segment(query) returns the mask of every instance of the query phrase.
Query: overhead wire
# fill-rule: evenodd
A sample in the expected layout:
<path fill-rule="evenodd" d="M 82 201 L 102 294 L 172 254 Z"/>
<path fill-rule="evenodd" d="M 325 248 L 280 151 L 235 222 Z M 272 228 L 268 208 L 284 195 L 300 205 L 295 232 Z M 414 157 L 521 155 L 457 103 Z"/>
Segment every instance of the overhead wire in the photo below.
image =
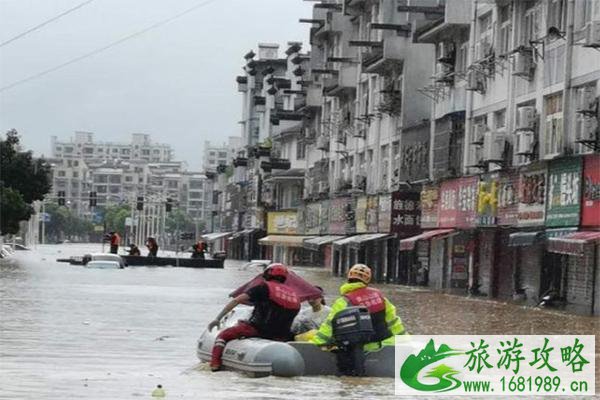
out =
<path fill-rule="evenodd" d="M 67 66 L 78 62 L 98 54 L 123 43 L 129 40 L 144 34 L 152 30 L 162 26 L 196 10 L 197 9 L 214 2 L 217 0 L 206 0 L 195 5 L 175 15 L 157 22 L 147 27 L 133 33 L 125 36 L 104 46 L 55 66 L 2 87 L 0 87 L 0 92 L 3 92 L 12 88 L 43 76 L 63 68 Z"/>
<path fill-rule="evenodd" d="M 65 16 L 87 5 L 96 0 L 87 0 L 49 19 L 21 33 L 1 43 L 0 44 L 0 48 L 27 35 Z"/>

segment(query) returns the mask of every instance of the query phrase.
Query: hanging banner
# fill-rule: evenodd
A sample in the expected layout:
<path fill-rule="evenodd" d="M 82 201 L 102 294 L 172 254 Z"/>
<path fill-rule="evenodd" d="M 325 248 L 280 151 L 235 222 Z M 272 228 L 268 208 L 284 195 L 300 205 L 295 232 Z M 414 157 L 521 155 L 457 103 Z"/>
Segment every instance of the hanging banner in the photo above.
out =
<path fill-rule="evenodd" d="M 367 225 L 366 221 L 367 215 L 367 202 L 368 200 L 367 196 L 362 196 L 356 199 L 356 213 L 355 217 L 356 223 L 356 233 L 367 233 Z"/>
<path fill-rule="evenodd" d="M 498 189 L 499 173 L 483 174 L 479 183 L 478 182 L 477 203 L 477 218 L 479 226 L 495 226 L 497 222 L 498 200 Z"/>
<path fill-rule="evenodd" d="M 581 211 L 581 225 L 587 227 L 600 228 L 600 154 L 590 155 L 584 157 L 583 184 L 584 186 L 583 191 Z"/>
<path fill-rule="evenodd" d="M 417 192 L 397 191 L 392 193 L 392 208 L 391 212 L 392 224 L 392 233 L 397 234 L 399 238 L 410 236 L 417 234 L 421 231 L 421 208 L 420 204 L 421 194 Z"/>
<path fill-rule="evenodd" d="M 520 172 L 519 182 L 518 201 L 518 226 L 536 226 L 543 225 L 545 220 L 546 172 L 546 168 L 538 168 Z"/>
<path fill-rule="evenodd" d="M 581 196 L 582 158 L 578 157 L 571 157 L 571 158 L 555 160 L 551 161 L 548 168 L 548 183 L 546 211 L 546 226 L 551 227 L 574 226 L 578 226 L 580 221 Z"/>
<path fill-rule="evenodd" d="M 388 194 L 379 196 L 378 226 L 378 232 L 383 233 L 391 233 L 392 205 L 392 195 Z"/>
<path fill-rule="evenodd" d="M 431 185 L 431 186 L 425 185 L 422 190 L 420 198 L 421 212 L 421 228 L 434 228 L 438 227 L 439 199 L 439 187 Z"/>
<path fill-rule="evenodd" d="M 320 210 L 321 208 L 320 203 L 310 203 L 305 206 L 303 214 L 304 220 L 304 235 L 318 235 L 320 231 Z"/>
<path fill-rule="evenodd" d="M 350 202 L 352 198 L 346 197 L 341 197 L 330 200 L 329 219 L 329 233 L 345 235 L 347 232 L 347 225 L 348 217 L 351 217 L 352 224 L 354 225 L 355 219 L 353 213 L 349 213 L 349 210 L 353 212 Z M 355 231 L 355 226 L 352 226 L 351 232 Z"/>
<path fill-rule="evenodd" d="M 498 200 L 497 211 L 497 225 L 506 226 L 513 226 L 517 225 L 518 219 L 518 183 L 519 175 L 515 172 L 508 173 L 501 173 L 498 182 L 497 196 Z"/>
<path fill-rule="evenodd" d="M 268 212 L 267 217 L 267 234 L 286 234 L 293 235 L 297 234 L 297 211 L 278 211 L 276 212 Z"/>
<path fill-rule="evenodd" d="M 346 198 L 347 202 L 345 206 L 346 228 L 346 233 L 350 234 L 355 233 L 356 225 L 355 226 L 356 210 L 356 198 Z"/>
<path fill-rule="evenodd" d="M 366 226 L 367 232 L 374 233 L 378 232 L 378 215 L 379 207 L 378 196 L 368 196 L 367 200 L 366 217 Z"/>
<path fill-rule="evenodd" d="M 440 193 L 439 218 L 438 223 L 439 227 L 448 228 L 473 228 L 476 224 L 476 208 L 478 176 L 469 177 L 446 181 L 442 183 Z"/>

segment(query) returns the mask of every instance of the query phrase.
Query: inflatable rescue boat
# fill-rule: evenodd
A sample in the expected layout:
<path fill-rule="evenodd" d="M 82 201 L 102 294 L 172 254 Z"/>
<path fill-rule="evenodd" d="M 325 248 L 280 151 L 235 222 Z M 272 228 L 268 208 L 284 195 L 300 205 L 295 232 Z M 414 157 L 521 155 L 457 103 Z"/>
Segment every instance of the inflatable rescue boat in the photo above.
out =
<path fill-rule="evenodd" d="M 339 375 L 336 360 L 336 355 L 308 342 L 280 342 L 258 338 L 248 338 L 228 342 L 223 353 L 222 364 L 224 369 L 239 371 L 254 377 L 261 377 L 271 375 L 286 377 L 325 375 Z M 395 346 L 384 346 L 380 350 L 367 353 L 365 363 L 365 375 L 371 377 L 394 377 L 395 357 Z M 213 329 L 212 333 L 205 329 L 198 342 L 197 349 L 197 356 L 202 362 L 210 362 L 212 348 L 219 330 Z M 221 330 L 234 325 L 240 319 L 248 319 L 252 308 L 237 307 L 221 320 Z M 395 345 L 408 353 L 413 352 L 413 346 L 408 342 Z"/>

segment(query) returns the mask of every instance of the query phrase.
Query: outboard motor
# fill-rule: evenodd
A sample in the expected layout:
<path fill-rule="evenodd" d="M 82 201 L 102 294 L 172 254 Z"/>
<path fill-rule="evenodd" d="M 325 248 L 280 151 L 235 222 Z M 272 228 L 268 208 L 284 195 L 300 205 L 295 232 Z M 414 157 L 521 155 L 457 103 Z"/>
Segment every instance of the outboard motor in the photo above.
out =
<path fill-rule="evenodd" d="M 373 328 L 371 317 L 367 308 L 360 306 L 355 307 L 349 307 L 337 313 L 332 320 L 333 337 L 338 348 L 335 352 L 337 357 L 337 364 L 339 372 L 343 375 L 356 376 L 365 376 L 365 354 L 363 350 L 363 345 L 371 341 L 375 332 Z"/>

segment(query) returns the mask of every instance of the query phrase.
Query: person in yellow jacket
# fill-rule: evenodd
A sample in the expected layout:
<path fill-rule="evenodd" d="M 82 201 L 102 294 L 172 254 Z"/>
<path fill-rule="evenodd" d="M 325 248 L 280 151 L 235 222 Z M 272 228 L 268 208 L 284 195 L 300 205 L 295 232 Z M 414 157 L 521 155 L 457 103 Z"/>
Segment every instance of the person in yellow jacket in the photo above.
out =
<path fill-rule="evenodd" d="M 332 304 L 330 313 L 310 341 L 315 344 L 321 346 L 335 345 L 331 322 L 337 313 L 351 306 L 365 306 L 369 311 L 375 333 L 372 342 L 364 346 L 364 351 L 374 351 L 385 345 L 394 345 L 395 341 L 394 335 L 402 335 L 406 333 L 401 320 L 397 315 L 395 306 L 378 290 L 368 286 L 371 280 L 371 269 L 363 264 L 356 264 L 349 269 L 347 277 L 348 281 L 339 288 L 341 296 Z"/>

